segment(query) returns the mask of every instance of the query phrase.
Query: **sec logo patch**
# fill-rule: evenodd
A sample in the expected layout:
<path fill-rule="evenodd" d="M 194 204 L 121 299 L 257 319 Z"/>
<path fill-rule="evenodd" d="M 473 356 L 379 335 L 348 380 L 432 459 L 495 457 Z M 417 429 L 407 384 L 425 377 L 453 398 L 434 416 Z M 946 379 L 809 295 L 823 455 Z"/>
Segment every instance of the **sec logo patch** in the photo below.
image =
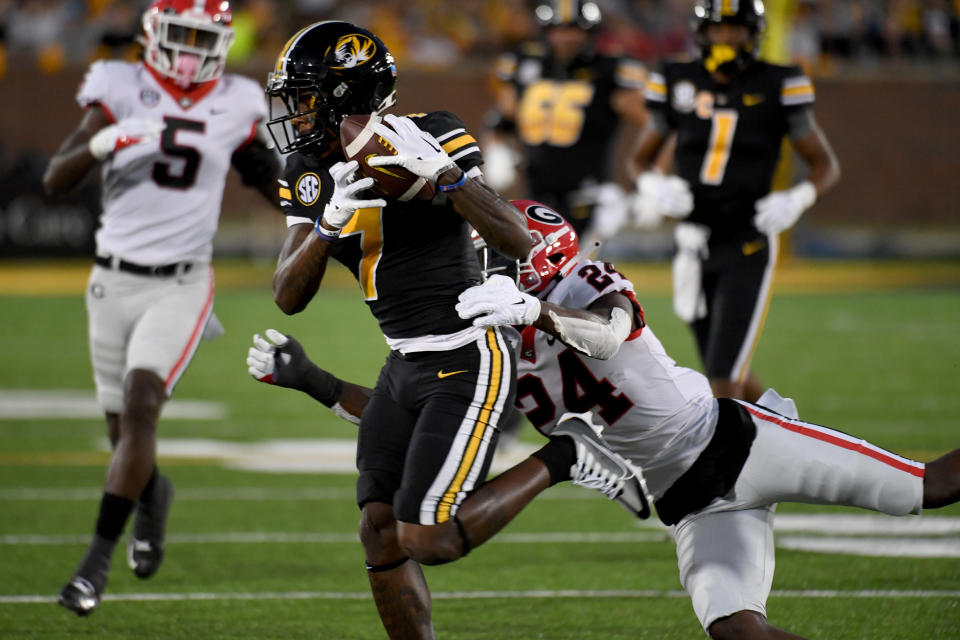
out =
<path fill-rule="evenodd" d="M 314 173 L 306 173 L 299 178 L 296 185 L 296 191 L 298 199 L 303 206 L 310 206 L 316 201 L 320 193 L 320 181 L 318 175 Z"/>

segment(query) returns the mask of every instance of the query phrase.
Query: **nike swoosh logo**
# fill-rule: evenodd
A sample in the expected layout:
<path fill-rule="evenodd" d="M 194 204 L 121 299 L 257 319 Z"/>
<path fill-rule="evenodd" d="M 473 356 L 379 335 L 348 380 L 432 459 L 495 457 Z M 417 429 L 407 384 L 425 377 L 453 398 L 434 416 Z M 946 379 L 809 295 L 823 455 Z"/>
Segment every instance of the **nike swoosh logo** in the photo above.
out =
<path fill-rule="evenodd" d="M 744 256 L 749 256 L 754 254 L 760 251 L 766 247 L 766 240 L 757 240 L 755 241 L 743 243 L 742 248 L 742 252 Z"/>
<path fill-rule="evenodd" d="M 404 177 L 387 169 L 383 167 L 370 167 L 376 170 L 384 173 L 391 176 L 399 179 L 403 179 Z M 376 156 L 378 154 L 369 154 L 365 157 L 365 161 L 369 167 L 369 159 Z"/>
<path fill-rule="evenodd" d="M 467 372 L 469 370 L 462 370 L 447 372 L 440 370 L 437 374 L 438 379 L 443 379 L 454 375 Z"/>
<path fill-rule="evenodd" d="M 765 98 L 762 94 L 743 94 L 743 104 L 748 107 L 754 106 L 763 102 Z"/>
<path fill-rule="evenodd" d="M 226 113 L 227 113 L 227 109 L 219 109 L 211 108 L 210 113 L 212 115 L 220 115 Z"/>

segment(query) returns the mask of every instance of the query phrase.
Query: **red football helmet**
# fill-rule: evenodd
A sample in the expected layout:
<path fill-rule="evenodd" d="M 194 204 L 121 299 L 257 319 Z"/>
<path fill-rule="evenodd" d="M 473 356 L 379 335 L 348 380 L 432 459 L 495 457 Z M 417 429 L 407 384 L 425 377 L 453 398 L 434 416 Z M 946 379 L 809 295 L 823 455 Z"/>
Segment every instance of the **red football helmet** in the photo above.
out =
<path fill-rule="evenodd" d="M 558 277 L 565 277 L 577 262 L 576 258 L 579 252 L 578 237 L 571 225 L 557 212 L 541 203 L 529 200 L 514 200 L 510 202 L 523 212 L 532 237 L 533 245 L 525 261 L 520 264 L 518 278 L 518 286 L 523 291 L 536 294 L 542 292 Z"/>
<path fill-rule="evenodd" d="M 217 79 L 223 72 L 227 53 L 234 39 L 234 32 L 231 26 L 232 18 L 229 0 L 157 0 L 147 9 L 142 18 L 145 51 L 144 60 L 150 67 L 182 88 Z"/>

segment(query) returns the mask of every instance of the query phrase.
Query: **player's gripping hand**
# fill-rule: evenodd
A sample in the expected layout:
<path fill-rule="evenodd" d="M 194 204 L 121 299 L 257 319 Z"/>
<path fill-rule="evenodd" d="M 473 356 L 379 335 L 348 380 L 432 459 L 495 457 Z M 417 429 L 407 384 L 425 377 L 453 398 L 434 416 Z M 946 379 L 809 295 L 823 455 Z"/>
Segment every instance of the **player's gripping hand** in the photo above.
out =
<path fill-rule="evenodd" d="M 504 325 L 530 325 L 539 318 L 541 307 L 540 299 L 520 291 L 512 279 L 502 275 L 493 275 L 485 283 L 467 289 L 460 294 L 458 303 L 455 308 L 462 319 L 472 319 L 473 326 L 483 328 Z"/>
<path fill-rule="evenodd" d="M 107 158 L 110 154 L 132 145 L 149 143 L 158 139 L 165 127 L 164 123 L 153 119 L 130 117 L 103 128 L 91 137 L 88 144 L 89 151 L 96 159 L 101 161 Z"/>
<path fill-rule="evenodd" d="M 349 162 L 337 162 L 329 168 L 329 172 L 335 183 L 334 191 L 329 201 L 325 207 L 322 219 L 326 227 L 339 231 L 346 225 L 358 209 L 365 208 L 374 208 L 386 206 L 386 202 L 383 198 L 371 199 L 364 199 L 359 196 L 361 192 L 373 186 L 374 182 L 373 178 L 367 177 L 355 181 L 355 176 L 358 165 L 357 160 Z"/>
<path fill-rule="evenodd" d="M 816 188 L 811 182 L 805 181 L 788 190 L 776 191 L 760 199 L 755 203 L 756 213 L 753 219 L 754 226 L 760 231 L 766 234 L 778 234 L 792 227 L 803 213 L 807 209 L 815 203 L 817 196 Z"/>
<path fill-rule="evenodd" d="M 302 386 L 306 376 L 309 360 L 301 344 L 295 338 L 283 334 L 273 329 L 267 329 L 265 338 L 259 334 L 254 334 L 253 339 L 254 346 L 249 349 L 247 360 L 248 370 L 251 376 L 262 382 L 288 388 L 303 390 Z"/>
<path fill-rule="evenodd" d="M 637 182 L 637 197 L 634 208 L 635 217 L 638 221 L 639 226 L 650 226 L 649 220 L 667 217 L 678 219 L 685 219 L 693 210 L 694 203 L 693 195 L 687 182 L 678 176 L 668 176 L 655 171 L 647 171 L 640 175 Z"/>
<path fill-rule="evenodd" d="M 395 166 L 401 167 L 420 177 L 433 182 L 444 172 L 455 167 L 455 163 L 443 149 L 434 136 L 422 130 L 409 118 L 387 114 L 383 119 L 390 127 L 378 122 L 374 127 L 374 131 L 389 142 L 396 150 L 398 154 L 391 156 L 376 156 L 367 160 L 370 167 Z"/>

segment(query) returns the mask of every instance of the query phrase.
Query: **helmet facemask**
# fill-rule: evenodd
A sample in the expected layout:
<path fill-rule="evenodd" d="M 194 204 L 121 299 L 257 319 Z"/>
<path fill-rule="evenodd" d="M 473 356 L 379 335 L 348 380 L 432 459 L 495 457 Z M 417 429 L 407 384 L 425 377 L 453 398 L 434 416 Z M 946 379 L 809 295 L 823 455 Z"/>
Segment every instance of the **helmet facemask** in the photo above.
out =
<path fill-rule="evenodd" d="M 274 70 L 268 76 L 266 92 L 271 98 L 268 128 L 281 153 L 306 150 L 324 155 L 337 148 L 339 141 L 339 126 L 345 116 L 380 113 L 396 103 L 394 86 L 396 71 L 392 56 L 383 44 L 372 33 L 348 23 L 330 21 L 313 24 L 295 35 L 287 45 Z"/>
<path fill-rule="evenodd" d="M 502 275 L 518 283 L 520 261 L 503 255 L 490 248 L 482 236 L 475 230 L 471 230 L 471 238 L 480 266 L 484 282 L 493 275 Z"/>
<path fill-rule="evenodd" d="M 189 12 L 179 13 L 170 6 L 162 9 L 151 8 L 143 16 L 145 62 L 159 74 L 172 80 L 177 86 L 186 89 L 193 85 L 218 79 L 223 73 L 227 54 L 235 35 L 231 25 L 203 12 Z"/>
<path fill-rule="evenodd" d="M 756 60 L 759 50 L 759 39 L 765 28 L 765 17 L 763 3 L 757 0 L 742 0 L 741 4 L 730 7 L 730 12 L 717 2 L 700 0 L 694 8 L 692 27 L 696 44 L 700 48 L 702 61 L 706 69 L 712 73 L 716 72 L 731 77 L 735 76 Z M 710 41 L 707 32 L 710 24 L 728 24 L 743 25 L 748 31 L 748 40 L 738 46 L 727 44 L 716 44 Z"/>
<path fill-rule="evenodd" d="M 339 125 L 330 102 L 323 95 L 317 83 L 310 80 L 290 80 L 275 73 L 268 80 L 266 93 L 270 96 L 268 129 L 281 153 L 287 153 L 318 145 L 325 146 L 338 135 Z"/>
<path fill-rule="evenodd" d="M 576 235 L 568 224 L 561 228 L 544 236 L 540 230 L 531 229 L 533 245 L 525 261 L 520 263 L 518 277 L 518 287 L 521 291 L 544 297 L 552 290 L 558 280 L 566 276 L 577 263 L 578 245 Z"/>

